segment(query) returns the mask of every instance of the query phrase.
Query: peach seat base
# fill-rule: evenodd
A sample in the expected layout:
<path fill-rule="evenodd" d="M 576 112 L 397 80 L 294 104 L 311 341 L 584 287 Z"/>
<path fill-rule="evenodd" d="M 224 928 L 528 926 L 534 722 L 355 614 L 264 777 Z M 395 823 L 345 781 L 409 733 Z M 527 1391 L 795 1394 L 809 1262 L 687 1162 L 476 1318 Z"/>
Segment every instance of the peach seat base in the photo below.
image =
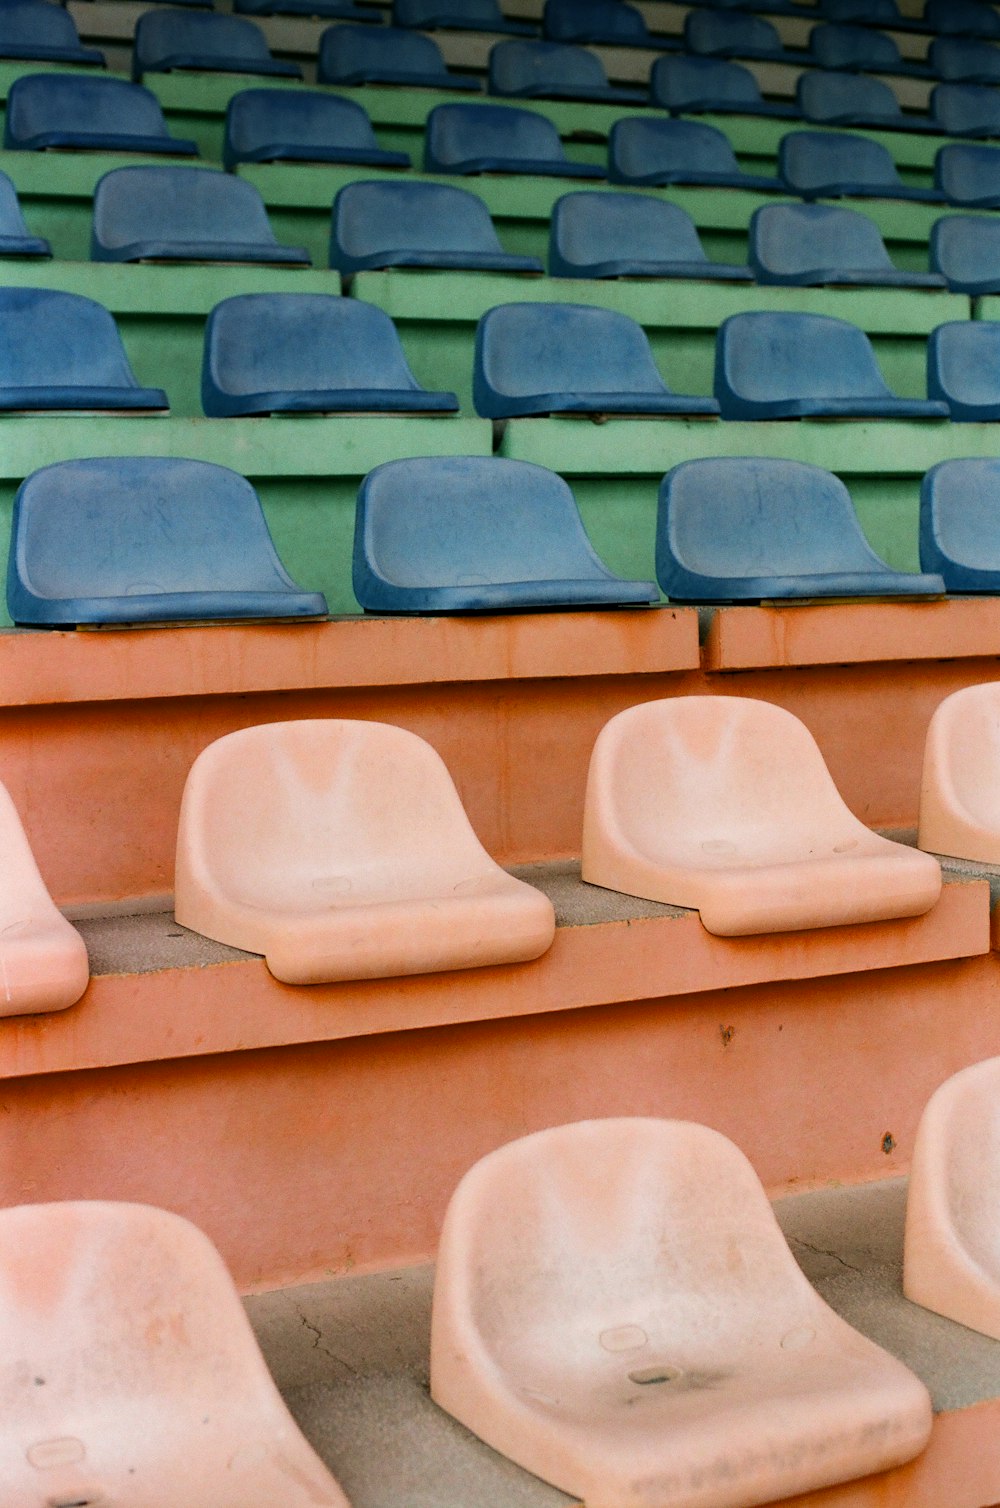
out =
<path fill-rule="evenodd" d="M 0 784 L 0 1017 L 64 1010 L 80 999 L 89 981 L 89 964 L 85 944 L 73 926 L 62 916 L 50 898 L 36 864 L 16 810 L 6 789 Z"/>

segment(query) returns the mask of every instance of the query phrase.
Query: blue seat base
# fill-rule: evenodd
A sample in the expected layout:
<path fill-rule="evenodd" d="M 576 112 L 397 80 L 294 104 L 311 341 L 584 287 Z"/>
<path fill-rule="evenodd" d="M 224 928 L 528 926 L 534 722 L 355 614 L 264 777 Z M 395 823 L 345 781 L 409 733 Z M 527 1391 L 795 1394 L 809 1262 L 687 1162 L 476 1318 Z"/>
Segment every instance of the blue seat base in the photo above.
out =
<path fill-rule="evenodd" d="M 938 575 L 872 571 L 731 579 L 691 576 L 679 588 L 676 583 L 669 594 L 669 601 L 684 603 L 725 603 L 758 602 L 774 599 L 806 599 L 822 597 L 850 598 L 936 596 L 945 595 L 944 580 Z"/>
<path fill-rule="evenodd" d="M 124 388 L 75 386 L 62 387 L 54 386 L 19 388 L 11 387 L 0 390 L 0 410 L 7 411 L 116 410 L 167 411 L 169 407 L 167 396 L 162 390 L 133 387 Z"/>
<path fill-rule="evenodd" d="M 714 398 L 672 394 L 616 393 L 578 395 L 571 393 L 548 393 L 501 400 L 507 412 L 496 416 L 501 418 L 536 417 L 558 414 L 603 415 L 696 415 L 719 416 L 719 405 Z"/>
<path fill-rule="evenodd" d="M 332 84 L 336 86 L 359 86 L 370 83 L 442 90 L 482 91 L 483 81 L 475 77 L 450 73 L 412 72 L 399 70 L 381 69 L 376 65 L 365 68 L 354 70 L 335 79 L 319 74 L 317 82 Z"/>
<path fill-rule="evenodd" d="M 737 282 L 754 282 L 754 276 L 749 267 L 698 261 L 658 262 L 624 258 L 615 260 L 577 266 L 566 264 L 566 271 L 551 271 L 549 275 L 573 278 L 616 278 L 621 277 L 686 279 Z"/>
<path fill-rule="evenodd" d="M 741 412 L 726 417 L 756 420 L 814 418 L 930 419 L 947 420 L 950 416 L 948 405 L 942 401 L 893 398 L 859 397 L 838 399 L 826 398 L 805 398 L 747 402 L 740 404 Z"/>
<path fill-rule="evenodd" d="M 468 159 L 459 163 L 452 164 L 428 166 L 427 171 L 463 175 L 472 175 L 492 172 L 506 174 L 590 179 L 603 179 L 605 175 L 604 169 L 596 166 L 571 162 L 561 162 L 550 159 L 491 158 Z"/>
<path fill-rule="evenodd" d="M 648 93 L 643 90 L 605 86 L 592 86 L 552 83 L 529 85 L 517 90 L 490 89 L 490 93 L 497 97 L 563 100 L 576 100 L 587 102 L 637 104 L 642 105 L 648 103 Z"/>
<path fill-rule="evenodd" d="M 161 261 L 170 262 L 230 262 L 255 264 L 307 266 L 312 265 L 309 253 L 303 248 L 258 243 L 186 242 L 160 242 L 151 241 L 132 243 L 116 248 L 101 248 L 94 260 L 109 262 Z"/>
<path fill-rule="evenodd" d="M 624 607 L 649 606 L 659 601 L 659 593 L 654 583 L 607 578 L 480 584 L 444 587 L 389 587 L 374 577 L 368 577 L 365 612 L 391 616 L 426 614 L 435 615 L 620 606 Z"/>
<path fill-rule="evenodd" d="M 939 274 L 912 273 L 901 270 L 862 269 L 855 271 L 838 268 L 817 268 L 796 273 L 782 274 L 761 270 L 756 274 L 759 284 L 770 286 L 802 286 L 887 287 L 941 289 L 947 288 L 946 280 Z"/>
<path fill-rule="evenodd" d="M 460 409 L 456 394 L 445 392 L 436 393 L 423 390 L 396 390 L 381 388 L 369 389 L 283 392 L 279 391 L 245 394 L 221 394 L 216 417 L 261 417 L 275 413 L 329 414 L 346 413 L 454 413 Z"/>
<path fill-rule="evenodd" d="M 238 154 L 226 153 L 226 165 L 230 167 L 237 163 L 293 162 L 367 165 L 385 168 L 408 169 L 411 165 L 411 159 L 407 153 L 371 149 L 312 145 L 276 142 L 262 145 L 250 151 Z"/>
<path fill-rule="evenodd" d="M 461 251 L 433 251 L 425 252 L 393 249 L 357 258 L 351 258 L 349 266 L 341 265 L 341 271 L 350 274 L 364 270 L 380 270 L 394 267 L 448 270 L 518 272 L 537 274 L 544 274 L 544 264 L 537 258 L 504 253 Z"/>
<path fill-rule="evenodd" d="M 147 64 L 141 71 L 133 67 L 133 80 L 140 81 L 143 72 L 194 71 L 212 73 L 277 76 L 301 79 L 303 75 L 299 65 L 274 60 L 251 60 L 240 58 L 227 58 L 211 55 L 177 54 L 159 60 L 155 65 Z"/>
<path fill-rule="evenodd" d="M 323 594 L 289 591 L 285 592 L 171 592 L 118 597 L 51 599 L 34 598 L 24 591 L 11 596 L 9 604 L 14 623 L 26 627 L 64 627 L 82 624 L 115 624 L 187 621 L 326 617 L 328 610 Z"/>
<path fill-rule="evenodd" d="M 0 235 L 0 257 L 42 257 L 47 258 L 52 256 L 51 246 L 48 241 L 41 237 Z"/>
<path fill-rule="evenodd" d="M 8 43 L 0 46 L 0 60 L 33 61 L 54 62 L 103 68 L 107 65 L 104 53 L 96 49 Z"/>
<path fill-rule="evenodd" d="M 760 176 L 725 173 L 699 172 L 697 169 L 662 169 L 652 173 L 629 177 L 618 174 L 609 174 L 610 181 L 624 184 L 650 186 L 684 185 L 729 187 L 755 191 L 776 192 L 788 192 L 778 179 Z"/>
<path fill-rule="evenodd" d="M 166 136 L 149 137 L 63 130 L 45 132 L 7 145 L 7 150 L 42 150 L 63 148 L 77 150 L 107 151 L 178 156 L 198 156 L 198 147 L 194 141 Z"/>

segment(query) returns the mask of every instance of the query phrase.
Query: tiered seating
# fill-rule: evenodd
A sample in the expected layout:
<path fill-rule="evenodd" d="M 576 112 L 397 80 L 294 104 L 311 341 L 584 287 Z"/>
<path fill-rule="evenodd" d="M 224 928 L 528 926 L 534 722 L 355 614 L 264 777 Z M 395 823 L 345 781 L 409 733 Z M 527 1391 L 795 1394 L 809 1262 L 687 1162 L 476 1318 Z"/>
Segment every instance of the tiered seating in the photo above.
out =
<path fill-rule="evenodd" d="M 364 269 L 392 267 L 423 267 L 443 269 L 542 273 L 542 263 L 537 259 L 504 252 L 484 203 L 476 195 L 453 186 L 414 182 L 399 183 L 376 181 L 351 183 L 339 191 L 333 205 L 329 264 L 348 277 Z"/>
<path fill-rule="evenodd" d="M 818 24 L 812 28 L 809 39 L 810 60 L 818 67 L 840 71 L 927 75 L 926 67 L 905 63 L 893 38 L 868 27 L 837 24 Z"/>
<path fill-rule="evenodd" d="M 8 91 L 4 123 L 4 150 L 46 150 L 57 148 L 134 152 L 189 156 L 198 155 L 195 142 L 171 136 L 157 97 L 145 88 L 116 79 L 81 79 L 60 75 L 35 74 L 17 78 Z"/>
<path fill-rule="evenodd" d="M 939 132 L 944 128 L 936 122 L 905 115 L 891 87 L 882 80 L 848 72 L 813 71 L 800 74 L 796 87 L 797 112 L 808 122 L 826 126 L 855 126 L 915 132 Z M 942 87 L 932 92 L 932 100 L 940 91 Z"/>
<path fill-rule="evenodd" d="M 427 118 L 424 160 L 424 171 L 435 173 L 462 174 L 498 172 L 584 178 L 599 178 L 604 176 L 599 168 L 571 161 L 567 158 L 555 127 L 544 118 L 530 111 L 503 106 L 446 104 L 435 107 Z"/>
<path fill-rule="evenodd" d="M 982 3 L 978 0 L 926 0 L 923 19 L 926 25 L 940 34 L 1000 39 L 1000 17 L 991 5 Z"/>
<path fill-rule="evenodd" d="M 141 387 L 133 373 L 112 316 L 100 305 L 85 297 L 42 289 L 0 287 L 0 314 L 5 336 L 0 353 L 0 411 L 77 409 L 81 410 L 148 411 L 165 410 L 170 405 L 163 390 Z"/>
<path fill-rule="evenodd" d="M 22 214 L 15 188 L 6 174 L 0 173 L 0 256 L 29 257 L 51 257 L 51 246 L 46 239 L 31 234 Z"/>
<path fill-rule="evenodd" d="M 379 24 L 381 18 L 378 12 L 369 7 L 357 4 L 352 0 L 234 0 L 233 9 L 237 14 L 258 16 L 287 15 L 333 19 L 351 22 Z"/>
<path fill-rule="evenodd" d="M 669 55 L 655 60 L 650 73 L 650 96 L 653 103 L 667 109 L 671 114 L 726 113 L 768 116 L 775 118 L 797 118 L 799 110 L 791 105 L 765 100 L 756 79 L 750 69 L 730 60 L 703 56 Z"/>
<path fill-rule="evenodd" d="M 475 76 L 453 73 L 447 67 L 437 42 L 431 37 L 398 27 L 381 27 L 376 31 L 355 26 L 341 25 L 328 28 L 321 37 L 317 62 L 317 78 L 318 82 L 342 86 L 376 83 L 425 88 L 459 90 L 479 90 L 482 83 Z"/>
<path fill-rule="evenodd" d="M 931 267 L 945 278 L 949 287 L 956 291 L 976 295 L 1000 291 L 1000 224 L 980 216 L 948 216 L 937 219 L 931 231 L 929 256 Z"/>
<path fill-rule="evenodd" d="M 990 458 L 966 458 L 942 462 L 929 471 L 922 482 L 920 516 L 920 556 L 923 569 L 940 573 L 950 593 L 996 593 L 1000 588 L 1000 462 Z"/>
<path fill-rule="evenodd" d="M 650 34 L 641 12 L 625 0 L 545 0 L 543 18 L 544 35 L 551 40 L 567 43 L 599 44 L 660 49 L 664 44 L 663 39 Z"/>
<path fill-rule="evenodd" d="M 986 322 L 963 321 L 944 324 L 933 331 L 928 344 L 928 393 L 947 404 L 952 420 L 958 422 L 989 422 L 1000 419 L 1000 325 Z"/>
<path fill-rule="evenodd" d="M 505 17 L 497 0 L 393 0 L 392 20 L 394 25 L 429 30 L 438 28 L 508 33 L 530 36 L 537 35 L 537 27 L 529 23 L 516 22 Z"/>
<path fill-rule="evenodd" d="M 224 165 L 231 170 L 241 163 L 287 161 L 359 164 L 372 167 L 409 168 L 411 158 L 405 153 L 381 150 L 366 112 L 357 103 L 318 92 L 252 89 L 233 95 L 227 109 L 223 153 Z"/>
<path fill-rule="evenodd" d="M 679 207 L 644 195 L 609 195 L 593 192 L 566 194 L 552 207 L 548 268 L 551 276 L 580 278 L 641 277 L 688 278 L 748 282 L 754 277 L 749 268 L 709 262 L 690 216 Z"/>
<path fill-rule="evenodd" d="M 893 265 L 876 225 L 860 212 L 823 205 L 784 203 L 764 206 L 754 212 L 749 231 L 749 263 L 757 280 L 761 283 L 805 286 L 826 284 L 937 288 L 946 285 L 940 273 L 913 273 L 900 270 Z"/>
<path fill-rule="evenodd" d="M 84 940 L 56 908 L 41 876 L 16 808 L 4 786 L 0 783 L 0 839 L 5 857 L 0 885 L 0 1018 L 59 1011 L 76 1004 L 89 983 L 89 963 Z"/>
<path fill-rule="evenodd" d="M 986 42 L 947 37 L 932 41 L 929 51 L 929 63 L 934 76 L 945 82 L 995 84 L 1000 81 L 1000 48 Z"/>
<path fill-rule="evenodd" d="M 202 70 L 213 72 L 268 75 L 301 78 L 303 73 L 298 65 L 273 59 L 263 34 L 253 22 L 223 14 L 168 10 L 143 12 L 136 22 L 133 45 L 132 78 L 138 82 L 148 73 L 169 72 L 173 70 Z"/>
<path fill-rule="evenodd" d="M 852 135 L 809 132 L 791 132 L 784 136 L 779 144 L 778 172 L 782 183 L 787 190 L 804 198 L 870 197 L 936 203 L 943 202 L 942 192 L 904 184 L 886 147 L 876 141 Z"/>
<path fill-rule="evenodd" d="M 1000 97 L 995 89 L 987 85 L 965 84 L 939 84 L 931 93 L 932 125 L 944 135 L 970 137 L 1000 137 Z"/>
<path fill-rule="evenodd" d="M 662 186 L 670 184 L 700 184 L 759 190 L 778 190 L 781 185 L 774 179 L 742 172 L 728 140 L 717 128 L 698 122 L 631 117 L 615 121 L 609 134 L 609 157 L 608 178 L 613 183 L 648 186 Z"/>
<path fill-rule="evenodd" d="M 1000 148 L 959 144 L 941 147 L 935 158 L 935 184 L 948 203 L 962 207 L 986 209 L 1000 207 Z"/>
<path fill-rule="evenodd" d="M 82 47 L 74 21 L 66 9 L 43 0 L 6 0 L 0 10 L 0 60 L 28 60 L 104 67 L 105 56 L 100 50 Z"/>
<path fill-rule="evenodd" d="M 534 40 L 501 42 L 494 45 L 490 53 L 488 87 L 490 94 L 509 97 L 587 100 L 609 103 L 645 103 L 646 91 L 610 86 L 600 58 L 583 48 L 565 44 Z"/>
<path fill-rule="evenodd" d="M 773 61 L 803 60 L 801 54 L 790 53 L 785 47 L 775 26 L 761 17 L 729 10 L 708 10 L 690 9 L 686 15 L 684 25 L 684 49 L 691 54 L 723 58 L 733 57 Z"/>

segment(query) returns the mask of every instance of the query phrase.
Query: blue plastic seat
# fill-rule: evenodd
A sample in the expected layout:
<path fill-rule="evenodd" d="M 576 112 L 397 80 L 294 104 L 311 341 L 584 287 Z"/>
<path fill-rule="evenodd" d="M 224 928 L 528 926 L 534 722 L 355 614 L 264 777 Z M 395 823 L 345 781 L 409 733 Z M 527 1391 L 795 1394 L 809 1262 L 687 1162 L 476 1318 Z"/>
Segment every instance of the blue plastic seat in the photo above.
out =
<path fill-rule="evenodd" d="M 652 36 L 640 11 L 625 0 L 545 0 L 543 15 L 544 36 L 553 41 L 583 44 L 602 44 L 662 49 L 670 45 L 667 39 Z"/>
<path fill-rule="evenodd" d="M 0 172 L 0 257 L 51 257 L 50 243 L 43 238 L 31 234 L 23 218 L 15 187 L 7 175 Z"/>
<path fill-rule="evenodd" d="M 248 481 L 226 467 L 179 458 L 113 458 L 64 461 L 35 471 L 21 486 L 15 499 L 7 585 L 8 610 L 15 623 L 34 626 L 137 623 L 213 619 L 315 617 L 328 611 L 323 595 L 300 590 L 286 572 L 276 552 L 257 495 Z"/>
<path fill-rule="evenodd" d="M 115 169 L 99 179 L 94 193 L 91 250 L 91 260 L 111 262 L 160 261 L 236 262 L 307 266 L 311 263 L 307 250 L 277 243 L 259 190 L 247 181 L 217 171 L 187 167 L 137 166 Z"/>
<path fill-rule="evenodd" d="M 950 594 L 1000 594 L 1000 460 L 991 457 L 954 459 L 938 463 L 925 474 L 921 485 L 919 544 L 921 569 L 940 573 Z"/>
<path fill-rule="evenodd" d="M 823 205 L 780 203 L 756 209 L 749 227 L 749 262 L 759 283 L 804 286 L 837 285 L 930 288 L 944 288 L 944 279 L 938 274 L 901 271 L 892 263 L 877 225 L 864 214 L 850 209 Z"/>
<path fill-rule="evenodd" d="M 226 113 L 222 161 L 230 170 L 240 163 L 287 161 L 338 163 L 397 168 L 409 168 L 409 154 L 381 149 L 366 111 L 356 102 L 317 91 L 298 91 L 256 88 L 241 91 L 230 98 Z"/>
<path fill-rule="evenodd" d="M 950 215 L 939 218 L 932 227 L 929 246 L 930 268 L 941 273 L 952 291 L 973 295 L 1000 293 L 1000 221 L 992 217 Z"/>
<path fill-rule="evenodd" d="M 329 265 L 349 277 L 362 270 L 402 267 L 541 273 L 544 267 L 539 259 L 504 252 L 486 206 L 478 196 L 462 188 L 432 183 L 378 180 L 353 182 L 338 191 L 333 204 Z"/>
<path fill-rule="evenodd" d="M 994 84 L 1000 83 L 1000 48 L 984 41 L 943 37 L 934 39 L 929 48 L 929 60 L 931 69 L 935 76 L 945 82 L 956 82 Z"/>
<path fill-rule="evenodd" d="M 0 411 L 108 410 L 167 410 L 168 402 L 164 391 L 140 387 L 131 369 L 113 317 L 101 304 L 80 295 L 44 289 L 0 287 L 0 325 L 4 337 L 0 345 Z"/>
<path fill-rule="evenodd" d="M 1000 147 L 963 144 L 948 144 L 939 149 L 935 158 L 935 183 L 947 203 L 962 207 L 993 208 L 1000 206 Z"/>
<path fill-rule="evenodd" d="M 709 398 L 676 395 L 666 386 L 656 366 L 643 328 L 628 316 L 607 310 L 572 304 L 514 303 L 491 308 L 480 320 L 476 336 L 473 379 L 473 401 L 480 416 L 498 420 L 555 413 L 608 414 L 718 414 L 718 404 Z"/>
<path fill-rule="evenodd" d="M 393 0 L 392 21 L 396 26 L 427 30 L 439 28 L 513 34 L 524 36 L 538 36 L 538 25 L 505 19 L 497 0 Z"/>
<path fill-rule="evenodd" d="M 670 470 L 660 485 L 656 543 L 656 571 L 659 584 L 673 602 L 729 602 L 828 597 L 943 595 L 942 577 L 895 572 L 873 552 L 860 526 L 848 490 L 836 476 L 814 465 L 779 459 L 727 458 L 688 461 Z"/>
<path fill-rule="evenodd" d="M 708 260 L 691 217 L 680 207 L 647 195 L 581 192 L 564 195 L 554 204 L 550 221 L 549 274 L 555 277 L 583 278 L 642 277 L 707 279 L 750 282 L 753 276 L 747 267 L 713 263 Z"/>
<path fill-rule="evenodd" d="M 349 25 L 328 27 L 321 35 L 317 65 L 317 82 L 341 86 L 383 83 L 439 89 L 481 90 L 481 81 L 473 76 L 450 73 L 437 44 L 431 37 L 396 27 L 381 27 L 377 30 Z"/>
<path fill-rule="evenodd" d="M 675 114 L 711 112 L 758 115 L 779 118 L 797 118 L 799 113 L 795 106 L 765 100 L 751 71 L 739 63 L 715 58 L 674 55 L 656 59 L 650 73 L 651 102 Z"/>
<path fill-rule="evenodd" d="M 753 312 L 730 316 L 720 327 L 716 342 L 715 391 L 724 418 L 745 420 L 822 417 L 948 418 L 948 407 L 939 401 L 902 399 L 893 394 L 884 381 L 867 334 L 849 322 L 832 317 L 794 312 Z"/>
<path fill-rule="evenodd" d="M 424 168 L 426 172 L 447 174 L 510 173 L 595 179 L 604 177 L 604 171 L 596 166 L 570 161 L 566 156 L 556 127 L 540 114 L 510 106 L 456 103 L 436 106 L 428 115 L 425 129 Z"/>
<path fill-rule="evenodd" d="M 963 36 L 985 39 L 1000 39 L 1000 16 L 992 5 L 980 3 L 976 0 L 926 0 L 923 16 L 925 26 L 942 35 Z"/>
<path fill-rule="evenodd" d="M 741 171 L 730 143 L 721 131 L 707 124 L 685 120 L 627 117 L 614 122 L 609 135 L 609 180 L 615 183 L 655 186 L 677 183 L 715 185 L 760 190 L 778 190 L 781 186 L 776 179 L 746 174 Z"/>
<path fill-rule="evenodd" d="M 896 0 L 819 0 L 818 11 L 825 21 L 837 23 L 896 27 L 904 19 L 900 14 Z"/>
<path fill-rule="evenodd" d="M 34 60 L 105 67 L 105 56 L 100 50 L 82 46 L 72 16 L 63 6 L 43 0 L 5 0 L 0 6 L 0 60 Z"/>
<path fill-rule="evenodd" d="M 615 87 L 610 85 L 602 63 L 596 55 L 581 47 L 547 41 L 510 40 L 493 44 L 489 59 L 488 92 L 495 96 L 599 101 L 609 103 L 645 103 L 648 97 L 646 90 Z"/>
<path fill-rule="evenodd" d="M 359 5 L 353 0 L 234 0 L 233 10 L 239 14 L 255 16 L 280 15 L 296 15 L 315 18 L 340 20 L 362 24 L 380 24 L 382 19 L 379 11 L 370 6 Z"/>
<path fill-rule="evenodd" d="M 1000 419 L 1000 325 L 988 321 L 966 320 L 946 323 L 935 328 L 929 335 L 927 353 L 927 375 L 928 395 L 946 402 L 953 422 L 992 422 Z"/>
<path fill-rule="evenodd" d="M 863 126 L 939 134 L 939 127 L 927 119 L 904 114 L 893 90 L 884 81 L 864 75 L 821 70 L 800 73 L 796 87 L 796 97 L 801 115 L 810 123 L 832 126 Z"/>
<path fill-rule="evenodd" d="M 452 457 L 397 460 L 378 466 L 363 480 L 358 497 L 354 542 L 353 581 L 356 599 L 367 612 L 426 614 L 515 611 L 539 608 L 646 605 L 659 599 L 655 583 L 620 579 L 605 566 L 590 544 L 570 488 L 562 478 L 539 466 L 495 457 Z"/>
<path fill-rule="evenodd" d="M 202 407 L 208 417 L 263 415 L 279 412 L 404 412 L 456 412 L 459 402 L 453 393 L 427 391 L 418 384 L 408 366 L 392 320 L 380 309 L 358 301 L 325 294 L 268 293 L 237 295 L 214 306 L 206 325 L 202 374 Z"/>
<path fill-rule="evenodd" d="M 785 135 L 779 145 L 778 168 L 780 182 L 790 191 L 806 199 L 848 197 L 871 197 L 941 204 L 944 196 L 937 190 L 917 188 L 903 185 L 887 147 L 872 140 L 845 133 L 793 132 Z"/>
<path fill-rule="evenodd" d="M 724 59 L 732 57 L 786 61 L 799 55 L 787 51 L 776 28 L 763 18 L 747 13 L 728 10 L 690 9 L 686 15 L 683 34 L 685 51 L 690 54 L 715 57 Z"/>
<path fill-rule="evenodd" d="M 809 55 L 815 66 L 840 71 L 871 72 L 907 74 L 923 77 L 929 76 L 927 65 L 904 62 L 897 45 L 892 37 L 865 26 L 831 24 L 814 25 L 809 38 Z"/>
<path fill-rule="evenodd" d="M 95 77 L 75 77 L 59 74 L 34 74 L 18 78 L 9 87 L 4 123 L 4 149 L 9 150 L 39 150 L 62 148 L 96 151 L 126 151 L 184 156 L 197 156 L 196 142 L 171 136 L 158 99 L 146 88 L 118 79 Z"/>
<path fill-rule="evenodd" d="M 255 23 L 235 16 L 198 11 L 166 9 L 141 13 L 135 25 L 132 62 L 132 78 L 140 81 L 145 73 L 190 70 L 302 78 L 302 72 L 297 64 L 278 61 L 271 56 L 265 37 Z"/>
<path fill-rule="evenodd" d="M 931 92 L 930 107 L 932 126 L 939 134 L 975 138 L 1000 138 L 1000 91 L 988 85 L 946 83 L 937 85 Z"/>

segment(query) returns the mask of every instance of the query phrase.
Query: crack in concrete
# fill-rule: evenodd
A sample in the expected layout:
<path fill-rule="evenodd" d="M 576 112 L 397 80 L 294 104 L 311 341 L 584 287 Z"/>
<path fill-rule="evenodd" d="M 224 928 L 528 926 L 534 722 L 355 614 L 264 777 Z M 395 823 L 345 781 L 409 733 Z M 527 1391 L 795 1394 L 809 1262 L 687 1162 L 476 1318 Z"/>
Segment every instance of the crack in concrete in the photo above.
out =
<path fill-rule="evenodd" d="M 862 1269 L 847 1261 L 835 1251 L 816 1246 L 800 1237 L 791 1236 L 787 1238 L 793 1246 L 801 1246 L 811 1253 L 832 1258 L 847 1270 L 859 1275 L 863 1275 Z"/>
<path fill-rule="evenodd" d="M 314 1337 L 312 1348 L 320 1350 L 323 1354 L 340 1366 L 344 1367 L 352 1376 L 359 1376 L 358 1371 L 351 1363 L 331 1349 L 325 1342 L 322 1332 L 318 1326 L 311 1322 L 298 1306 L 295 1306 L 295 1310 L 303 1325 Z"/>

